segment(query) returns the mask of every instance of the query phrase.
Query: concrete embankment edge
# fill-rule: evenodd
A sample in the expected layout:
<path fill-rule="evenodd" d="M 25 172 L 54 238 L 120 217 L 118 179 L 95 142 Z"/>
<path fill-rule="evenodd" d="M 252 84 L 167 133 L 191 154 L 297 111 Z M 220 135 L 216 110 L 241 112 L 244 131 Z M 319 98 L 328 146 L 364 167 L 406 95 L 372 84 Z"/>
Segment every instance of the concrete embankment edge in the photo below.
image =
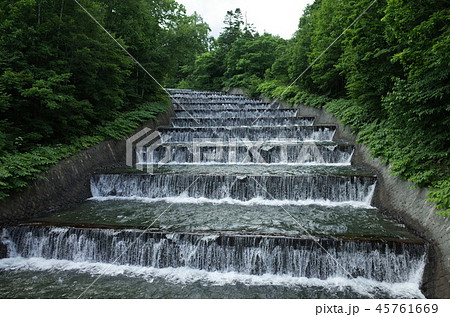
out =
<path fill-rule="evenodd" d="M 126 167 L 126 139 L 122 140 L 111 140 L 102 142 L 61 161 L 46 172 L 42 174 L 40 178 L 32 182 L 30 186 L 22 191 L 14 193 L 9 197 L 0 201 L 0 226 L 4 225 L 13 224 L 23 219 L 35 217 L 51 212 L 65 209 L 82 202 L 91 197 L 90 186 L 90 178 L 92 174 L 101 171 L 116 168 Z M 156 118 L 150 120 L 136 130 L 132 135 L 145 127 L 150 128 L 153 132 L 159 126 L 168 125 L 172 116 L 174 116 L 173 109 L 169 109 L 167 112 L 159 114 Z"/>

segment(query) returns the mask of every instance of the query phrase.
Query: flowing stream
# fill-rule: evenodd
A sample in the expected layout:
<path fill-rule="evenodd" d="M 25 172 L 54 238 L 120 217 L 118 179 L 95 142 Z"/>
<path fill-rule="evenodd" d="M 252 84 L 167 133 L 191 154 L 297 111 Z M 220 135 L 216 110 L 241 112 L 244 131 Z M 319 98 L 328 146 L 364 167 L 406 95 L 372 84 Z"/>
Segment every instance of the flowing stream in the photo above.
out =
<path fill-rule="evenodd" d="M 170 127 L 161 127 L 158 132 L 163 142 L 136 146 L 136 161 L 133 168 L 105 172 L 92 175 L 90 184 L 92 196 L 88 201 L 70 209 L 1 229 L 1 243 L 7 247 L 7 257 L 0 260 L 0 293 L 2 298 L 76 298 L 80 295 L 91 298 L 424 298 L 420 288 L 428 251 L 427 244 L 398 223 L 372 206 L 371 202 L 377 183 L 376 176 L 364 169 L 351 165 L 355 145 L 333 139 L 337 127 L 329 125 L 315 125 L 314 118 L 298 116 L 297 110 L 285 109 L 240 95 L 172 89 L 176 117 L 172 119 Z"/>

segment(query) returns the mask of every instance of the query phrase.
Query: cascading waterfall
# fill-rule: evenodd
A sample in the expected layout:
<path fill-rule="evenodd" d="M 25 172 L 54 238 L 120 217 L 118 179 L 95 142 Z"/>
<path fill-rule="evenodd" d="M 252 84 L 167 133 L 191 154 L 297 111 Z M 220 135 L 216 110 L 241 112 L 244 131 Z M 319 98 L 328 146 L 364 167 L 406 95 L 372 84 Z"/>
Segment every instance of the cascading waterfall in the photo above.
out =
<path fill-rule="evenodd" d="M 263 109 L 269 109 L 268 106 L 262 105 L 258 103 L 250 103 L 246 101 L 237 101 L 235 102 L 231 100 L 224 100 L 220 104 L 212 102 L 206 102 L 202 104 L 194 103 L 190 104 L 185 102 L 183 106 L 178 106 L 174 105 L 174 110 L 181 110 L 189 112 L 199 110 L 205 111 L 203 110 L 219 111 L 228 110 L 226 111 L 233 110 L 256 109 L 258 110 Z"/>
<path fill-rule="evenodd" d="M 250 111 L 241 109 L 235 110 L 220 110 L 222 111 L 204 110 L 202 107 L 202 110 L 175 110 L 176 118 L 180 119 L 184 118 L 193 120 L 192 118 L 200 119 L 205 118 L 251 118 L 254 120 L 258 119 L 271 118 L 290 118 L 295 117 L 297 113 L 297 109 L 285 109 L 269 110 L 262 108 L 253 109 Z"/>
<path fill-rule="evenodd" d="M 157 174 L 153 175 L 145 174 L 101 174 L 91 176 L 91 188 L 93 197 L 140 197 L 151 198 L 174 197 L 180 196 L 198 198 L 221 199 L 228 198 L 245 201 L 257 198 L 272 200 L 308 201 L 321 200 L 326 200 L 334 202 L 365 202 L 370 203 L 376 181 L 374 177 L 351 177 L 318 175 L 292 176 L 238 176 L 216 175 L 189 175 Z"/>
<path fill-rule="evenodd" d="M 273 104 L 269 104 L 263 103 L 258 100 L 239 97 L 233 97 L 230 95 L 225 96 L 223 95 L 217 95 L 211 98 L 199 96 L 195 98 L 175 97 L 172 99 L 174 102 L 174 108 L 177 110 L 191 109 L 191 110 L 195 109 L 224 110 L 224 108 L 231 109 L 241 109 L 264 108 L 273 108 L 279 105 Z"/>
<path fill-rule="evenodd" d="M 170 142 L 202 142 L 203 140 L 216 139 L 223 141 L 241 140 L 259 141 L 263 140 L 268 141 L 274 141 L 286 139 L 293 139 L 315 141 L 331 141 L 336 130 L 334 126 L 288 126 L 286 127 L 205 127 L 183 128 L 160 128 L 158 131 L 163 135 L 168 137 Z"/>
<path fill-rule="evenodd" d="M 350 275 L 354 278 L 359 277 L 392 283 L 399 283 L 411 281 L 423 267 L 425 245 L 375 241 L 348 241 L 324 238 L 317 241 L 303 238 L 235 235 L 149 232 L 143 234 L 141 230 L 86 229 L 82 228 L 15 227 L 3 229 L 2 240 L 8 240 L 10 256 L 33 257 L 76 261 L 81 262 L 100 262 L 154 267 L 158 268 L 175 267 L 186 267 L 210 271 L 263 275 L 270 274 L 325 279 L 332 277 Z M 319 246 L 324 246 L 328 253 Z"/>
<path fill-rule="evenodd" d="M 297 118 L 199 118 L 195 119 L 191 118 L 181 118 L 172 119 L 171 123 L 173 127 L 206 127 L 229 126 L 244 126 L 248 127 L 253 126 L 285 126 L 290 125 L 305 126 L 309 126 L 313 125 L 314 118 L 295 117 Z"/>
<path fill-rule="evenodd" d="M 90 183 L 92 198 L 86 203 L 64 212 L 2 229 L 0 246 L 7 249 L 7 258 L 0 260 L 0 291 L 13 289 L 17 297 L 26 297 L 33 291 L 37 297 L 59 297 L 68 291 L 56 282 L 48 289 L 48 280 L 55 276 L 66 281 L 76 280 L 69 286 L 82 292 L 92 283 L 92 275 L 98 274 L 115 276 L 121 282 L 113 284 L 107 279 L 91 286 L 96 296 L 111 297 L 110 288 L 121 292 L 121 297 L 134 296 L 133 290 L 151 287 L 151 294 L 164 289 L 165 297 L 175 296 L 183 289 L 186 296 L 202 297 L 211 292 L 211 283 L 224 289 L 215 297 L 245 297 L 241 284 L 250 290 L 277 298 L 297 293 L 298 287 L 302 287 L 302 297 L 313 298 L 328 294 L 332 297 L 424 297 L 420 290 L 421 280 L 427 259 L 427 244 L 370 205 L 377 181 L 371 172 L 351 166 L 354 144 L 334 141 L 336 127 L 331 125 L 317 125 L 311 117 L 300 117 L 297 109 L 278 109 L 279 104 L 271 104 L 239 95 L 216 92 L 170 89 L 176 117 L 172 119 L 171 126 L 157 129 L 164 141 L 156 147 L 146 144 L 136 145 L 136 168 L 159 166 L 152 174 L 137 170 L 111 171 L 92 175 Z M 153 282 L 135 287 L 136 277 L 144 276 Z M 176 287 L 181 280 L 185 281 L 182 287 Z M 285 293 L 280 293 L 280 287 L 286 287 Z M 86 284 L 75 284 L 86 279 Z"/>
<path fill-rule="evenodd" d="M 265 164 L 292 164 L 303 165 L 307 164 L 342 165 L 350 165 L 353 152 L 353 147 L 349 145 L 325 145 L 312 143 L 294 144 L 290 143 L 280 144 L 267 143 L 243 144 L 225 142 L 222 144 L 218 143 L 212 144 L 206 143 L 186 144 L 166 143 L 151 151 L 144 148 L 138 152 L 138 164 L 157 164 L 161 162 L 165 164 L 211 163 L 226 164 L 248 164 L 252 163 Z"/>

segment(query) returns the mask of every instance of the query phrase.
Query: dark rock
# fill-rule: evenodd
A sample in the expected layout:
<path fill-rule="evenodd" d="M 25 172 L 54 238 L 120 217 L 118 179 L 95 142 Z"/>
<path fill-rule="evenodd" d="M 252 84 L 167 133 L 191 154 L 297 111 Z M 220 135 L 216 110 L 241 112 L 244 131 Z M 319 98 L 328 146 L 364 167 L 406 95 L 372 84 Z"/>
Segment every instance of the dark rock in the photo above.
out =
<path fill-rule="evenodd" d="M 7 258 L 7 246 L 0 242 L 0 259 Z"/>

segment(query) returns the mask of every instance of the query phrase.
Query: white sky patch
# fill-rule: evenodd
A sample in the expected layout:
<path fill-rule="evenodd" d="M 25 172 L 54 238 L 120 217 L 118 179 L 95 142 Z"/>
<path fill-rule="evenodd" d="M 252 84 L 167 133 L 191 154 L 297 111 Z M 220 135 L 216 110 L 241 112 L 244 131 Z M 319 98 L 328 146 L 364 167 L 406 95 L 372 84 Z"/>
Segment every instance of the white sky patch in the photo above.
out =
<path fill-rule="evenodd" d="M 175 0 L 179 3 L 185 5 L 188 15 L 196 12 L 202 17 L 212 30 L 210 34 L 216 38 L 222 31 L 224 26 L 223 21 L 227 11 L 240 8 L 244 17 L 247 16 L 247 21 L 252 24 L 260 34 L 267 32 L 281 37 L 287 39 L 291 38 L 298 27 L 299 18 L 300 18 L 306 5 L 314 2 L 314 0 L 279 0 L 275 1 L 255 0 Z"/>

